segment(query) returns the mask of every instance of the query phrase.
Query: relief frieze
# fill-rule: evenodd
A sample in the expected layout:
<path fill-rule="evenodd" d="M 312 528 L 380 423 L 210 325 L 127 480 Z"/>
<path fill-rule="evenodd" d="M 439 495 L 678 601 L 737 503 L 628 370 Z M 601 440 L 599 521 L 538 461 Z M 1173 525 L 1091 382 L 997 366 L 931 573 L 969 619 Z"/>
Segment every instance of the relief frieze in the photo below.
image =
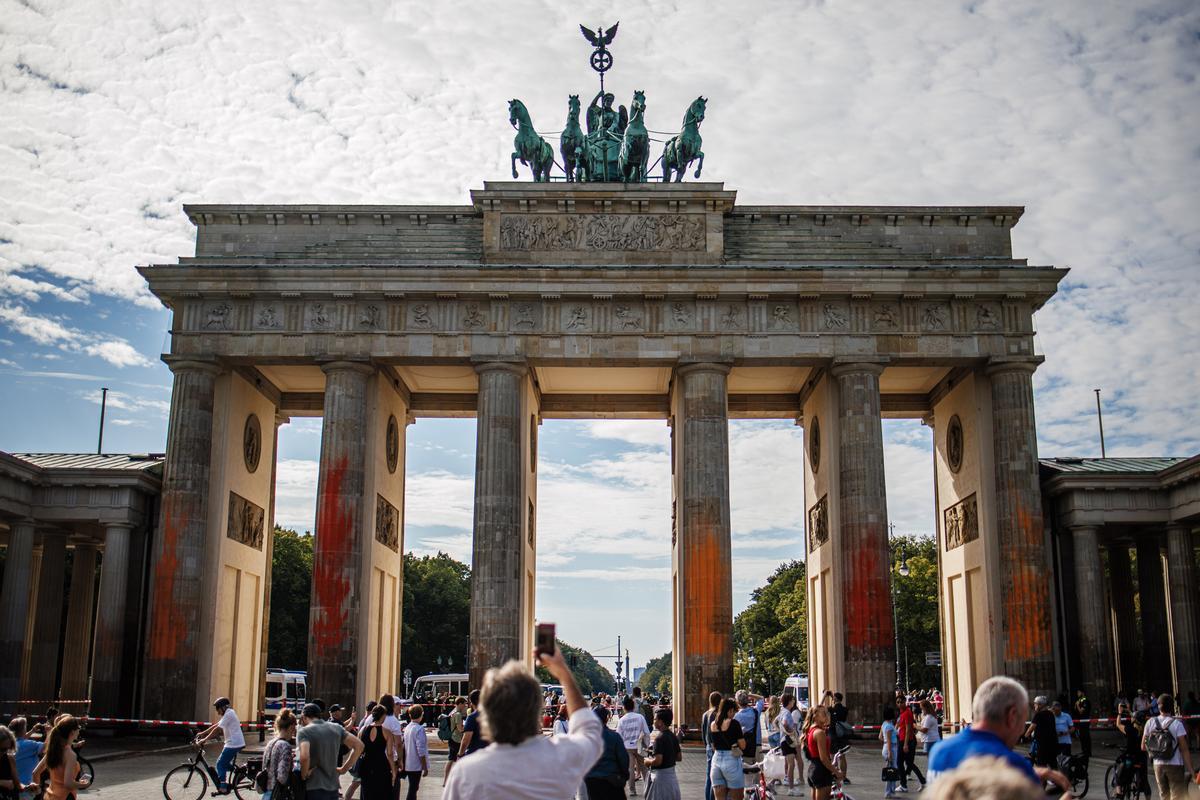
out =
<path fill-rule="evenodd" d="M 376 541 L 397 553 L 399 545 L 399 512 L 397 508 L 381 495 L 377 495 L 375 537 Z"/>
<path fill-rule="evenodd" d="M 808 527 L 809 553 L 814 552 L 829 541 L 828 508 L 828 495 L 824 495 L 808 512 Z"/>
<path fill-rule="evenodd" d="M 262 507 L 231 491 L 229 498 L 227 537 L 244 545 L 261 551 L 263 547 L 265 512 Z"/>
<path fill-rule="evenodd" d="M 979 526 L 976 494 L 972 493 L 959 502 L 944 511 L 945 548 L 947 552 L 979 538 Z"/>
<path fill-rule="evenodd" d="M 637 214 L 582 214 L 578 215 L 526 214 L 502 216 L 500 226 L 500 249 L 508 251 L 698 251 L 706 249 L 706 230 L 703 216 L 676 214 L 659 215 Z"/>

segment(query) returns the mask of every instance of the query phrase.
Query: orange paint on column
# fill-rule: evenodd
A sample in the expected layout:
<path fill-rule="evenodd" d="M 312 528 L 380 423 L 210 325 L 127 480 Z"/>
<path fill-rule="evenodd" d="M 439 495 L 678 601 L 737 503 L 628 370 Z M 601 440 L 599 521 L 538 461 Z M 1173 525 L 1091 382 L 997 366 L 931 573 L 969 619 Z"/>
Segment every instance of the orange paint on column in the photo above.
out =
<path fill-rule="evenodd" d="M 315 600 L 313 626 L 313 638 L 319 649 L 336 649 L 344 642 L 348 615 L 346 604 L 350 589 L 350 581 L 346 575 L 355 519 L 354 499 L 341 496 L 347 468 L 347 458 L 343 456 L 333 461 L 324 477 L 319 504 L 320 513 L 317 521 L 313 573 Z"/>
<path fill-rule="evenodd" d="M 170 492 L 164 498 L 163 526 L 160 557 L 154 563 L 153 586 L 150 595 L 155 601 L 152 616 L 152 624 L 147 645 L 149 658 L 153 659 L 170 660 L 178 657 L 180 645 L 184 643 L 188 624 L 179 609 L 175 596 L 175 584 L 179 566 L 179 539 L 185 520 L 178 493 Z"/>

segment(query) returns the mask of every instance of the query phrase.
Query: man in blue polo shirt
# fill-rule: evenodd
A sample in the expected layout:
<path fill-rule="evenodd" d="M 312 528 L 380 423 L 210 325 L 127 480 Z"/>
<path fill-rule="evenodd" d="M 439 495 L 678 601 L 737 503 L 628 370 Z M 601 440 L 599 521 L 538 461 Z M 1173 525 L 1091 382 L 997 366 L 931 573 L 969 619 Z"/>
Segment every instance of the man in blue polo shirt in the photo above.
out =
<path fill-rule="evenodd" d="M 1001 759 L 1028 777 L 1030 781 L 1040 786 L 1050 781 L 1066 791 L 1070 791 L 1070 784 L 1060 772 L 1040 767 L 1035 769 L 1027 759 L 1013 752 L 1012 747 L 1016 744 L 1025 728 L 1029 706 L 1028 693 L 1019 683 L 1009 677 L 997 676 L 989 679 L 979 686 L 973 698 L 971 727 L 937 744 L 931 752 L 928 764 L 929 779 L 932 783 L 941 775 L 952 771 L 968 759 L 979 756 L 991 756 Z"/>

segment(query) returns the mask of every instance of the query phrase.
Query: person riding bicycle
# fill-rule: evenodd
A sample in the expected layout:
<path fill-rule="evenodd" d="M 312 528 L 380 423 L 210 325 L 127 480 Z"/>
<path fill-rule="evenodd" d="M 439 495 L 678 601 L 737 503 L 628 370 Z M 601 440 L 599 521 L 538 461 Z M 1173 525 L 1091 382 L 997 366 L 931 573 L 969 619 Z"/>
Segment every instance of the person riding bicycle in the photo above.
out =
<path fill-rule="evenodd" d="M 1116 728 L 1123 738 L 1122 752 L 1121 756 L 1122 764 L 1117 774 L 1116 797 L 1125 797 L 1136 775 L 1143 787 L 1143 792 L 1149 794 L 1149 788 L 1146 767 L 1146 755 L 1141 749 L 1142 727 L 1133 716 L 1129 704 L 1123 702 L 1118 705 Z"/>
<path fill-rule="evenodd" d="M 195 744 L 202 746 L 219 731 L 223 734 L 224 746 L 215 766 L 218 792 L 227 793 L 231 790 L 225 778 L 233 765 L 238 754 L 245 748 L 246 744 L 239 719 L 231 706 L 230 700 L 225 697 L 220 697 L 213 702 L 213 707 L 219 717 L 218 721 L 196 737 Z"/>

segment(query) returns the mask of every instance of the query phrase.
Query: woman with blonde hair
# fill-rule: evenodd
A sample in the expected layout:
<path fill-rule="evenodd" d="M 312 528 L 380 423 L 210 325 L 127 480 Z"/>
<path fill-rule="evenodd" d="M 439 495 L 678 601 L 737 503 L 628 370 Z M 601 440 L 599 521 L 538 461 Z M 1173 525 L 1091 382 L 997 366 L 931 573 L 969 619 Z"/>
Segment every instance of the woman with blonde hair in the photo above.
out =
<path fill-rule="evenodd" d="M 262 800 L 280 800 L 287 795 L 292 770 L 294 750 L 291 741 L 296 733 L 296 719 L 293 711 L 285 708 L 275 718 L 275 738 L 267 745 L 263 755 L 263 769 L 267 774 L 267 784 Z"/>
<path fill-rule="evenodd" d="M 834 781 L 841 781 L 845 776 L 833 763 L 830 748 L 830 738 L 828 730 L 831 724 L 831 718 L 828 707 L 819 704 L 809 709 L 803 727 L 803 752 L 809 762 L 806 780 L 810 788 L 812 800 L 825 800 L 829 798 Z"/>
<path fill-rule="evenodd" d="M 778 721 L 778 716 L 782 710 L 782 706 L 779 697 L 775 695 L 771 695 L 768 700 L 766 715 L 767 720 L 766 724 L 768 736 L 768 746 L 772 749 L 779 747 L 781 745 L 782 733 L 779 728 Z"/>
<path fill-rule="evenodd" d="M 72 745 L 77 738 L 80 731 L 80 722 L 71 715 L 60 715 L 57 720 L 47 739 L 44 755 L 34 770 L 32 778 L 35 784 L 40 783 L 43 774 L 48 773 L 50 780 L 49 787 L 43 796 L 43 800 L 74 800 L 76 790 L 88 788 L 89 782 L 85 779 L 80 781 L 78 760 Z"/>

